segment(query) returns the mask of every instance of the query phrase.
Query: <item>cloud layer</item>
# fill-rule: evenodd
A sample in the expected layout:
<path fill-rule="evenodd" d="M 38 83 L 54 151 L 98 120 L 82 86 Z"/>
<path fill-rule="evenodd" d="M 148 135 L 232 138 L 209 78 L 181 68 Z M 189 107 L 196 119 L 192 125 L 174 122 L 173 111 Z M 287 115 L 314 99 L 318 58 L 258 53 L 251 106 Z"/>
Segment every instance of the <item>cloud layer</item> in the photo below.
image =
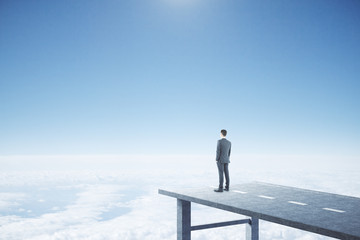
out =
<path fill-rule="evenodd" d="M 62 170 L 0 171 L 0 232 L 3 239 L 114 239 L 176 239 L 176 200 L 159 194 L 156 189 L 170 187 L 190 187 L 209 186 L 217 184 L 217 175 L 215 164 L 204 167 L 206 163 L 199 161 L 193 168 L 177 167 L 172 166 L 168 162 L 147 164 L 145 168 L 120 168 L 121 164 L 112 170 Z M 237 168 L 238 165 L 234 164 L 229 168 L 233 184 L 257 180 L 318 190 L 360 197 L 360 178 L 357 171 L 342 171 L 314 169 L 296 169 L 288 170 L 262 168 L 258 169 Z M 318 235 L 266 222 L 260 221 L 260 239 L 294 240 L 310 240 L 331 239 Z M 192 209 L 192 224 L 200 224 L 238 219 L 244 217 L 223 211 L 193 204 Z M 245 232 L 245 227 L 240 225 L 225 228 L 197 231 L 192 233 L 193 239 L 243 239 Z"/>

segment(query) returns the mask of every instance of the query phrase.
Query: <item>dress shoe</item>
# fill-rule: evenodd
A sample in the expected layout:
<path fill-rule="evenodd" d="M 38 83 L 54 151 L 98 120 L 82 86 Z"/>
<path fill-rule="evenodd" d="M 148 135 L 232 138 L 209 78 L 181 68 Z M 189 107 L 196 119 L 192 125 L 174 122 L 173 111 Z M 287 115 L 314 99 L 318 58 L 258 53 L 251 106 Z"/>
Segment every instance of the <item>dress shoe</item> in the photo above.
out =
<path fill-rule="evenodd" d="M 223 192 L 223 189 L 219 188 L 214 190 L 216 192 Z"/>
<path fill-rule="evenodd" d="M 225 188 L 224 191 L 229 191 L 229 188 Z"/>

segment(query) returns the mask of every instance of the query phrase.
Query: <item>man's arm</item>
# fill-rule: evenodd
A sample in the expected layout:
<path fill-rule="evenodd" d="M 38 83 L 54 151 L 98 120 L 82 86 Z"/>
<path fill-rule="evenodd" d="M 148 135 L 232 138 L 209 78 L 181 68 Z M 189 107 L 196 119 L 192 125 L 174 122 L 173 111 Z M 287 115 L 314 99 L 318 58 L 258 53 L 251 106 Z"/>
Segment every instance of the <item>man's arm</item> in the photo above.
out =
<path fill-rule="evenodd" d="M 231 149 L 231 142 L 230 145 L 228 156 L 230 157 Z"/>
<path fill-rule="evenodd" d="M 220 157 L 220 141 L 218 141 L 217 144 L 216 157 L 216 161 L 219 161 Z"/>

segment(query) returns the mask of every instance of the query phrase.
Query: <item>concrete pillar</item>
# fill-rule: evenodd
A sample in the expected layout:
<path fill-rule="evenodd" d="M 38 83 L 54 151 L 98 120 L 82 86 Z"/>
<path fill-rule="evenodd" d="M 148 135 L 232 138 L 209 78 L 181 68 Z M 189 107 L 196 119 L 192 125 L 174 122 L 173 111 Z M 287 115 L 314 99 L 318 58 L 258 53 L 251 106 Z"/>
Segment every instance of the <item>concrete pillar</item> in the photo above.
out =
<path fill-rule="evenodd" d="M 252 217 L 250 223 L 248 224 L 246 224 L 246 240 L 258 240 L 259 238 L 259 219 L 257 218 Z"/>
<path fill-rule="evenodd" d="M 191 202 L 178 199 L 177 200 L 177 240 L 191 240 Z"/>

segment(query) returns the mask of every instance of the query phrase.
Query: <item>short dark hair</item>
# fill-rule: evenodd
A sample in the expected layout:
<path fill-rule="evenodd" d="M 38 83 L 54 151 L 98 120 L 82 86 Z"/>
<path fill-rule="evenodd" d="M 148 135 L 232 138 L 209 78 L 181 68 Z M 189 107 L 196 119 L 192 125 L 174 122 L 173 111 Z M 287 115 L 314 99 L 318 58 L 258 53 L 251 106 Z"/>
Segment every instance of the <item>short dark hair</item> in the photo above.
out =
<path fill-rule="evenodd" d="M 227 130 L 223 129 L 221 130 L 221 134 L 225 137 L 227 134 Z"/>

